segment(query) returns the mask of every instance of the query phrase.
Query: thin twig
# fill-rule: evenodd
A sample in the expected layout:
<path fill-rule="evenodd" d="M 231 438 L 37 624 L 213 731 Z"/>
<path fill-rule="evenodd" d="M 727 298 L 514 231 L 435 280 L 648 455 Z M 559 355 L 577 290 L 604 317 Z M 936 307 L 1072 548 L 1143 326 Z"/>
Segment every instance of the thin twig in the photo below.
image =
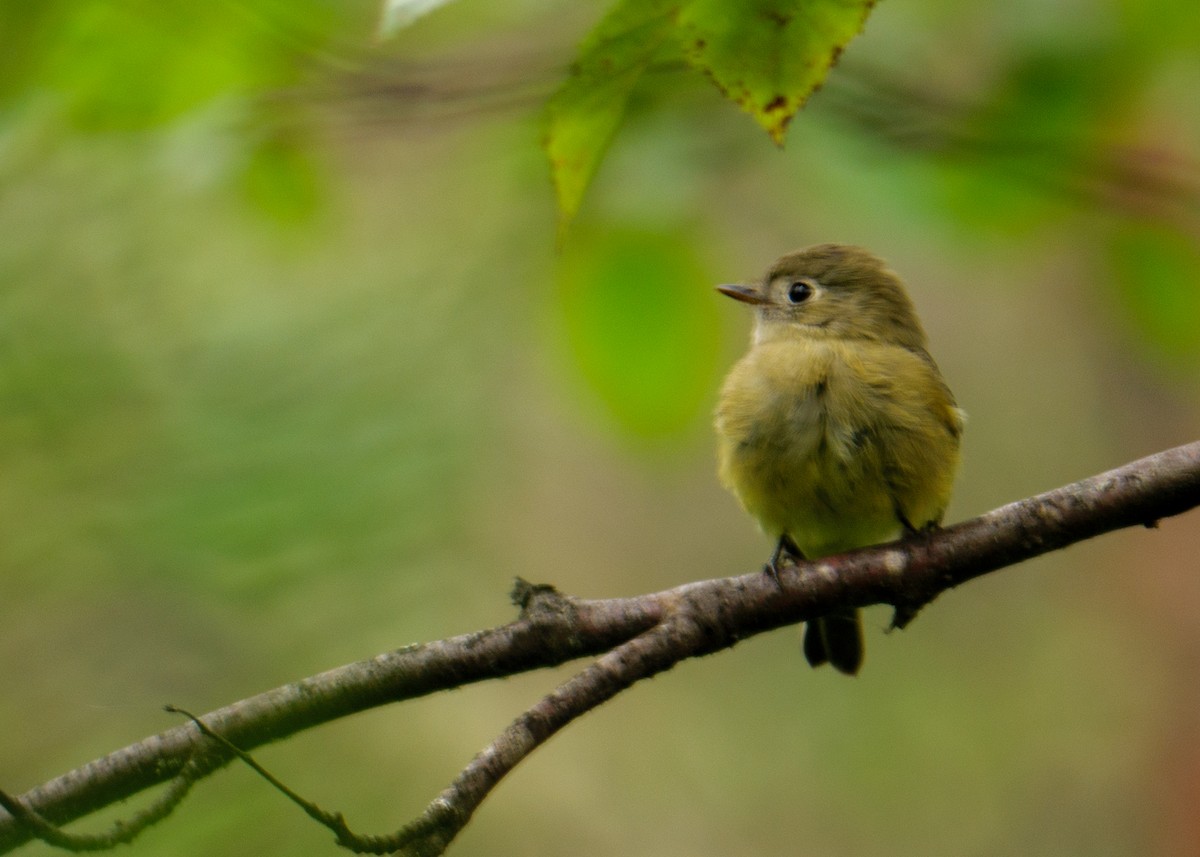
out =
<path fill-rule="evenodd" d="M 106 832 L 94 834 L 70 833 L 55 825 L 27 806 L 21 800 L 0 790 L 0 806 L 21 823 L 32 836 L 50 845 L 74 852 L 85 852 L 109 850 L 120 844 L 128 844 L 149 827 L 167 818 L 184 799 L 197 779 L 205 773 L 203 766 L 190 760 L 170 782 L 166 791 L 150 805 L 129 818 L 116 820 Z"/>

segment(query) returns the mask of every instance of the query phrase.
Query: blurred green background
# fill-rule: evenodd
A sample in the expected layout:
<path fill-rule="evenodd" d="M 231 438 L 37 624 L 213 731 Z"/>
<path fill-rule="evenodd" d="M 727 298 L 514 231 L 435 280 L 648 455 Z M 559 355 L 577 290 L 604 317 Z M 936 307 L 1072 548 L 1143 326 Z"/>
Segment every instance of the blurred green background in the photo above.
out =
<path fill-rule="evenodd" d="M 561 253 L 537 119 L 601 6 L 535 0 L 452 3 L 381 44 L 373 4 L 239 0 L 196 6 L 50 0 L 0 10 L 0 682 L 0 786 L 18 792 L 176 722 L 158 710 L 167 701 L 202 711 L 375 652 L 506 622 L 514 574 L 589 598 L 631 594 L 756 569 L 770 546 L 714 479 L 709 418 L 720 377 L 744 347 L 750 319 L 711 285 L 753 276 L 781 252 L 824 240 L 863 243 L 908 280 L 941 367 L 970 418 L 952 521 L 1197 437 L 1200 401 L 1200 11 L 1184 0 L 979 3 L 922 0 L 882 3 L 779 149 L 706 82 L 678 68 L 657 69 L 642 89 Z M 450 852 L 465 855 L 1175 855 L 1196 853 L 1200 834 L 1200 520 L 1194 512 L 1147 531 L 1126 531 L 996 574 L 941 597 L 908 631 L 884 636 L 888 610 L 868 611 L 868 662 L 857 680 L 805 667 L 792 628 L 760 637 L 641 685 L 559 735 L 500 786 Z M 393 830 L 413 816 L 511 719 L 568 673 L 562 669 L 361 714 L 264 750 L 260 759 L 300 791 L 367 831 Z M 125 853 L 167 855 L 336 854 L 331 838 L 246 771 L 233 767 L 202 784 L 179 811 Z"/>

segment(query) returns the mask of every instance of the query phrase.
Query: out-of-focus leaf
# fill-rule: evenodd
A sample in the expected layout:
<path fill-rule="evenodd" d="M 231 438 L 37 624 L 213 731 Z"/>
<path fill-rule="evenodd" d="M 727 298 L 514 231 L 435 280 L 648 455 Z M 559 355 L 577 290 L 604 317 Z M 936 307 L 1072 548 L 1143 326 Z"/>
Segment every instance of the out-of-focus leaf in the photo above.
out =
<path fill-rule="evenodd" d="M 251 153 L 242 178 L 247 197 L 258 210 L 281 223 L 294 223 L 304 221 L 314 213 L 320 202 L 320 172 L 313 163 L 306 147 L 286 135 L 276 135 L 259 144 Z"/>
<path fill-rule="evenodd" d="M 378 30 L 379 37 L 385 39 L 390 37 L 440 6 L 447 4 L 451 0 L 384 0 Z"/>
<path fill-rule="evenodd" d="M 722 91 L 756 120 L 777 144 L 781 144 L 790 121 L 825 77 L 845 45 L 860 32 L 875 0 L 694 0 L 682 5 L 678 19 L 685 55 L 692 64 L 710 76 Z"/>
<path fill-rule="evenodd" d="M 1163 226 L 1145 225 L 1126 230 L 1117 235 L 1111 246 L 1111 260 L 1123 307 L 1129 321 L 1158 354 L 1172 363 L 1194 365 L 1200 353 L 1200 244 L 1195 237 Z"/>
<path fill-rule="evenodd" d="M 584 194 L 625 113 L 631 95 L 650 62 L 658 56 L 685 57 L 693 67 L 709 76 L 724 94 L 748 112 L 777 143 L 782 143 L 788 123 L 823 79 L 846 43 L 860 31 L 874 0 L 620 0 L 585 41 L 568 79 L 549 104 L 545 142 L 560 209 L 560 231 L 565 229 L 577 211 Z"/>
<path fill-rule="evenodd" d="M 619 424 L 629 433 L 644 437 L 662 437 L 683 431 L 710 400 L 714 389 L 719 336 L 719 312 L 701 266 L 686 244 L 673 236 L 631 231 L 606 234 L 602 239 L 576 241 L 566 252 L 561 280 L 560 305 L 570 355 L 582 377 Z"/>
<path fill-rule="evenodd" d="M 678 3 L 661 0 L 620 0 L 585 41 L 565 83 L 548 104 L 544 145 L 550 161 L 560 214 L 560 233 L 570 223 L 578 209 L 583 195 L 624 114 L 634 87 L 672 29 Z"/>

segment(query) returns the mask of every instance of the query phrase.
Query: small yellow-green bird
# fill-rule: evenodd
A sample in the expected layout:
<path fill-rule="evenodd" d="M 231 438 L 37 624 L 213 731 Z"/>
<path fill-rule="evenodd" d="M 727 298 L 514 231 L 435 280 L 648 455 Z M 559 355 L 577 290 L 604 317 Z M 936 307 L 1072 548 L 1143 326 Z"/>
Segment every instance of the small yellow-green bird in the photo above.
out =
<path fill-rule="evenodd" d="M 964 417 L 927 348 L 926 337 L 902 281 L 871 253 L 854 245 L 822 244 L 782 256 L 752 285 L 719 285 L 720 292 L 754 307 L 756 319 L 750 351 L 732 368 L 721 390 L 715 421 L 720 478 L 777 545 L 766 569 L 775 574 L 783 557 L 814 559 L 936 527 L 943 517 L 957 469 Z M 827 662 L 843 673 L 855 675 L 863 660 L 862 624 L 856 609 L 826 615 L 807 623 L 803 646 L 807 660 L 815 667 Z"/>

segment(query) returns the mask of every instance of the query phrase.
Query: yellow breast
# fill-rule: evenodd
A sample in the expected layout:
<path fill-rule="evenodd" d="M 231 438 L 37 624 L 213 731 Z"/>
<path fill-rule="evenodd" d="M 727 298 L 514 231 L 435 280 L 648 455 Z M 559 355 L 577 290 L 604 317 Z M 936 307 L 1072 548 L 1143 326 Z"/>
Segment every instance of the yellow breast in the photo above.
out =
<path fill-rule="evenodd" d="M 923 353 L 884 343 L 798 337 L 759 343 L 732 369 L 722 389 L 716 417 L 720 478 L 772 538 L 787 532 L 809 558 L 880 542 L 894 536 L 906 522 L 918 528 L 942 518 L 958 463 L 962 417 L 931 359 Z"/>

